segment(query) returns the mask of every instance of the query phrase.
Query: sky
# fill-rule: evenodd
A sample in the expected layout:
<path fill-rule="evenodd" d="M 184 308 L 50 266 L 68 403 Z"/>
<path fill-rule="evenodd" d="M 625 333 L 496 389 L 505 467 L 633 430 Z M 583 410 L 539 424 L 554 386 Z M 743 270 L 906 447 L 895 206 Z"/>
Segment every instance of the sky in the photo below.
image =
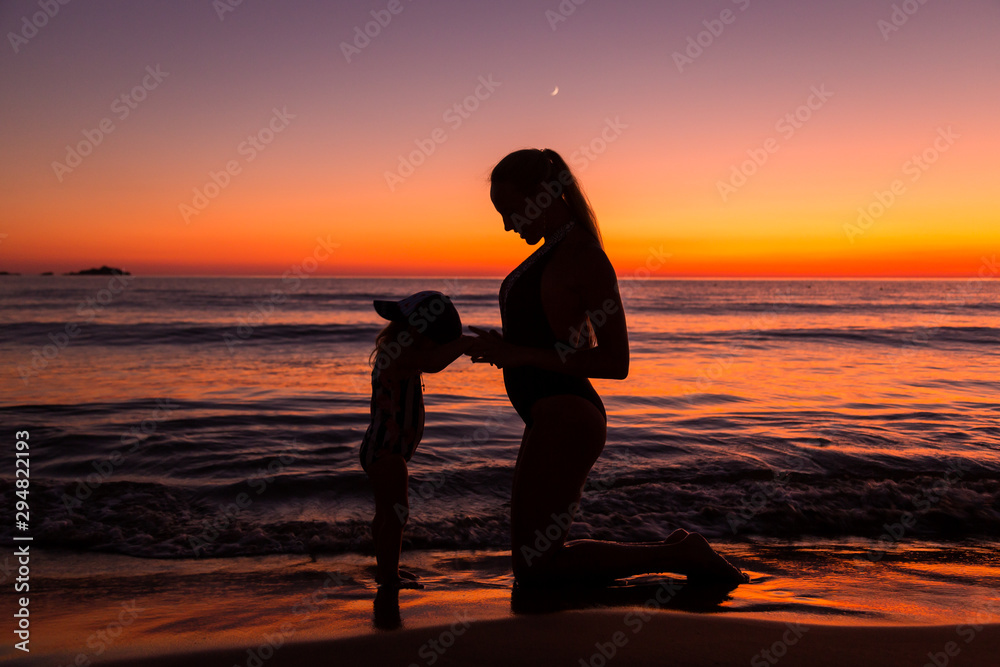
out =
<path fill-rule="evenodd" d="M 0 270 L 27 273 L 73 271 L 106 264 L 144 275 L 276 275 L 299 265 L 318 275 L 504 276 L 532 250 L 504 226 L 489 200 L 488 172 L 505 154 L 521 148 L 553 148 L 569 162 L 595 208 L 608 254 L 620 276 L 697 277 L 969 277 L 1000 248 L 1000 80 L 1000 2 L 993 0 L 844 0 L 825 2 L 742 0 L 620 1 L 222 0 L 120 1 L 1 0 L 0 88 L 4 99 L 0 129 Z"/>

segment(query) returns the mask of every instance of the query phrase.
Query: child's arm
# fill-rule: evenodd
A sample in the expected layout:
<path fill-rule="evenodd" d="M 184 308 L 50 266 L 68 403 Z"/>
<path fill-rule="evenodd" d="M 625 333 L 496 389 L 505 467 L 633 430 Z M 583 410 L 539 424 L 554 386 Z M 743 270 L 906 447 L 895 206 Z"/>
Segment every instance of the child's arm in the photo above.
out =
<path fill-rule="evenodd" d="M 468 350 L 475 337 L 463 334 L 457 339 L 446 344 L 433 346 L 429 351 L 420 356 L 419 370 L 423 372 L 436 373 L 444 369 Z"/>

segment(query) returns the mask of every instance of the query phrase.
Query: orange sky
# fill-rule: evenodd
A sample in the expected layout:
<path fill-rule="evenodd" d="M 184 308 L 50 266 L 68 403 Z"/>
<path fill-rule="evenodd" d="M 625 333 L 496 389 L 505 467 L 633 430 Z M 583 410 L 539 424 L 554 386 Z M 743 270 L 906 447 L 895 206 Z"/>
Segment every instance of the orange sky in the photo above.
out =
<path fill-rule="evenodd" d="M 659 276 L 969 276 L 1000 247 L 997 70 L 1000 9 L 995 3 L 925 4 L 898 31 L 882 34 L 892 3 L 854 1 L 804 9 L 797 3 L 588 3 L 554 28 L 537 2 L 469 6 L 465 3 L 409 4 L 347 61 L 341 48 L 383 5 L 298 0 L 278 5 L 247 3 L 220 19 L 210 7 L 69 4 L 16 50 L 9 42 L 0 81 L 13 101 L 2 133 L 0 269 L 19 272 L 70 271 L 108 263 L 141 274 L 279 274 L 313 254 L 319 240 L 338 246 L 315 270 L 324 275 L 504 275 L 530 251 L 514 234 L 506 234 L 488 199 L 488 171 L 506 152 L 527 146 L 555 148 L 564 155 L 587 190 L 602 226 L 607 251 L 621 276 L 650 267 Z M 14 32 L 37 7 L 20 1 L 2 5 L 0 26 Z M 688 38 L 708 44 L 679 69 L 676 53 L 692 53 Z M 81 144 L 89 154 L 68 170 L 67 149 Z M 733 12 L 717 36 L 706 33 L 725 9 Z M 424 146 L 411 175 L 399 161 Z M 859 225 L 859 209 L 875 214 Z"/>

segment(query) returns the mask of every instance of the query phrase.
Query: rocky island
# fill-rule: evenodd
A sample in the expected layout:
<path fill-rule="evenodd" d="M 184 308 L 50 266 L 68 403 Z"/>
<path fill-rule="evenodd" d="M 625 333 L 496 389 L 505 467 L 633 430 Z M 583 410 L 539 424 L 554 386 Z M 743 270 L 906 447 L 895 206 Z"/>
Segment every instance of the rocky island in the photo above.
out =
<path fill-rule="evenodd" d="M 102 266 L 99 268 L 92 268 L 76 272 L 70 272 L 62 275 L 131 275 L 130 273 L 119 268 L 106 266 Z"/>

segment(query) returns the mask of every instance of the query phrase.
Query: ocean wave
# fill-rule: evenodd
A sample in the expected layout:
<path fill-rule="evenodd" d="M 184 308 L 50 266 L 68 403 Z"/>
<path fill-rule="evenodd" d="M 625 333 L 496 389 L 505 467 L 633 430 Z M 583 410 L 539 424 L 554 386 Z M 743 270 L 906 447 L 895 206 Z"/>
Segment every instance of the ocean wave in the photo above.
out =
<path fill-rule="evenodd" d="M 1000 328 L 977 326 L 939 326 L 879 328 L 843 327 L 736 329 L 691 333 L 660 333 L 637 330 L 629 333 L 636 351 L 662 351 L 663 347 L 680 345 L 755 349 L 791 341 L 813 341 L 904 348 L 937 348 L 953 346 L 982 347 L 1000 345 Z M 73 339 L 73 344 L 98 346 L 187 345 L 207 344 L 264 345 L 281 343 L 314 344 L 332 343 L 368 346 L 382 327 L 376 322 L 370 325 L 346 324 L 253 324 L 240 320 L 214 324 L 199 324 L 188 322 L 158 322 L 127 324 L 96 323 L 78 324 L 78 332 Z M 66 324 L 31 321 L 0 324 L 0 344 L 47 343 L 50 335 L 60 335 Z"/>
<path fill-rule="evenodd" d="M 994 477 L 923 475 L 894 479 L 820 477 L 805 475 L 782 475 L 752 479 L 703 479 L 696 483 L 671 483 L 659 478 L 623 475 L 610 478 L 597 476 L 589 481 L 570 537 L 631 541 L 661 540 L 678 527 L 719 539 L 865 537 L 891 544 L 916 539 L 955 540 L 996 537 L 1000 532 L 1000 493 Z M 272 497 L 272 489 L 245 487 L 240 496 L 235 487 L 220 495 L 189 488 L 127 481 L 108 482 L 81 498 L 71 484 L 32 483 L 32 513 L 43 518 L 31 527 L 34 544 L 43 547 L 160 558 L 183 558 L 294 553 L 370 552 L 368 487 L 359 473 L 350 485 L 341 479 L 337 494 L 325 497 L 307 519 L 295 507 L 331 489 L 315 483 L 298 486 L 297 502 L 289 502 L 287 486 Z M 411 488 L 411 518 L 406 530 L 405 548 L 451 549 L 508 548 L 509 533 L 507 488 L 500 476 L 477 496 L 459 498 L 425 494 Z M 13 486 L 6 480 L 1 483 L 5 500 L 13 497 Z M 11 539 L 12 527 L 3 527 L 2 539 Z M 357 498 L 343 498 L 352 486 Z"/>
<path fill-rule="evenodd" d="M 291 342 L 317 344 L 329 343 L 370 344 L 381 328 L 376 322 L 370 326 L 331 324 L 252 324 L 240 320 L 208 325 L 185 322 L 166 322 L 122 324 L 76 322 L 77 332 L 72 339 L 73 345 L 110 346 L 150 346 L 212 344 L 223 346 L 230 344 L 242 346 Z M 60 336 L 65 329 L 67 323 L 33 322 L 0 324 L 0 344 L 48 344 L 50 335 Z"/>
<path fill-rule="evenodd" d="M 636 336 L 637 348 L 656 352 L 657 346 L 666 345 L 674 346 L 681 345 L 755 349 L 773 346 L 786 341 L 814 341 L 902 348 L 937 348 L 955 345 L 982 346 L 992 346 L 1000 344 L 1000 328 L 975 326 L 941 326 L 937 327 L 903 327 L 881 328 L 843 327 L 838 328 L 822 327 L 811 328 L 741 329 L 719 330 L 695 333 L 647 333 Z"/>
<path fill-rule="evenodd" d="M 926 319 L 934 320 L 946 315 L 959 315 L 968 310 L 990 313 L 1000 311 L 1000 303 L 989 301 L 966 303 L 950 303 L 930 300 L 923 302 L 908 300 L 896 302 L 874 303 L 853 300 L 837 303 L 827 303 L 806 301 L 752 300 L 729 300 L 709 299 L 695 300 L 685 297 L 670 299 L 654 299 L 647 297 L 634 297 L 625 300 L 628 310 L 637 312 L 700 315 L 740 315 L 770 317 L 785 315 L 840 315 L 852 318 L 866 316 L 882 316 L 900 314 L 927 315 Z"/>

